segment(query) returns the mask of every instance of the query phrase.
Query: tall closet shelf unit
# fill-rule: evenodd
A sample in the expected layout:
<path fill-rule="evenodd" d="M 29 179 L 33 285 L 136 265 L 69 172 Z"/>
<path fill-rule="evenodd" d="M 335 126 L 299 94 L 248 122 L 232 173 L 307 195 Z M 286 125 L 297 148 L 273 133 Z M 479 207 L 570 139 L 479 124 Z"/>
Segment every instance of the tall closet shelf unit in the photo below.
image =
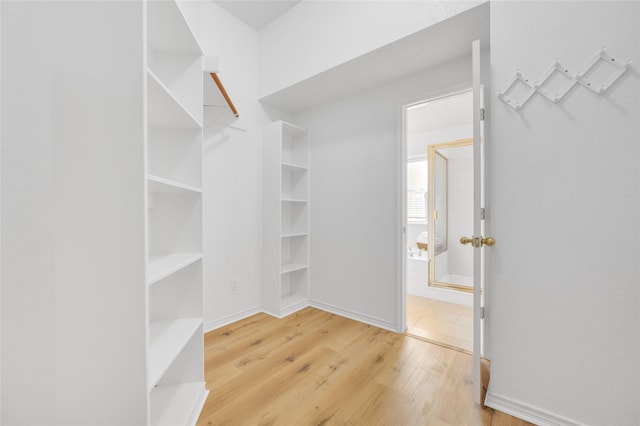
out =
<path fill-rule="evenodd" d="M 277 317 L 282 317 L 307 306 L 309 301 L 309 136 L 305 130 L 284 121 L 278 121 L 266 127 L 264 132 L 263 165 L 263 203 L 265 219 L 263 245 L 263 305 L 267 312 Z"/>
<path fill-rule="evenodd" d="M 148 425 L 195 425 L 208 393 L 205 387 L 204 364 L 202 278 L 202 134 L 203 128 L 202 93 L 202 50 L 186 22 L 177 2 L 173 0 L 147 0 L 145 4 L 147 36 L 146 57 L 146 116 L 147 122 L 146 145 L 147 160 L 146 165 L 147 207 L 146 226 L 147 265 L 146 280 L 148 309 L 147 382 L 148 390 Z"/>

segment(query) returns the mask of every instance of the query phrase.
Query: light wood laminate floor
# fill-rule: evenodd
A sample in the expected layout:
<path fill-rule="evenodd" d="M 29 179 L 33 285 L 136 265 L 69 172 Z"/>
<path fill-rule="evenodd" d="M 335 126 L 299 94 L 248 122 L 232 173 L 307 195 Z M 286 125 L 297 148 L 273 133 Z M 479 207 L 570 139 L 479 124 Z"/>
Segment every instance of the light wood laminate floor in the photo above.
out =
<path fill-rule="evenodd" d="M 205 371 L 207 386 L 211 391 L 197 426 L 230 425 L 437 425 L 502 425 L 521 426 L 527 423 L 487 408 L 482 409 L 474 404 L 472 398 L 472 369 L 470 356 L 404 335 L 387 331 L 315 309 L 307 308 L 281 320 L 261 313 L 205 334 Z"/>
<path fill-rule="evenodd" d="M 473 308 L 412 295 L 407 295 L 406 303 L 407 317 L 407 332 L 413 335 L 471 352 L 473 348 Z"/>

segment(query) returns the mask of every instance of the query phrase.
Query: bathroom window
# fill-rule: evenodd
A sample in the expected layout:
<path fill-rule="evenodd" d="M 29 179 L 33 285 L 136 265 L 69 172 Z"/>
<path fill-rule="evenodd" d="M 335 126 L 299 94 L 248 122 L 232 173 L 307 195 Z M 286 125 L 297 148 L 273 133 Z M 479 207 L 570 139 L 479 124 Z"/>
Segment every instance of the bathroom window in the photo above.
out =
<path fill-rule="evenodd" d="M 407 164 L 407 217 L 409 222 L 422 223 L 426 223 L 427 219 L 427 199 L 428 201 L 427 190 L 428 175 L 427 168 L 427 161 L 425 157 L 410 159 Z"/>

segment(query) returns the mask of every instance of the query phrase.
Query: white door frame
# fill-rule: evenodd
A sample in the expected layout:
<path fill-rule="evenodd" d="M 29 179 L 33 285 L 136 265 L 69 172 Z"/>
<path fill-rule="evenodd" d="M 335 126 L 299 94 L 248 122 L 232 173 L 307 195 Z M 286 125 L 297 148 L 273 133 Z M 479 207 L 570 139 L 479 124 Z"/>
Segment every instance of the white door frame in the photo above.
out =
<path fill-rule="evenodd" d="M 444 87 L 433 91 L 402 100 L 397 105 L 398 114 L 397 119 L 397 176 L 396 211 L 397 223 L 396 241 L 397 299 L 396 310 L 397 314 L 396 323 L 396 332 L 405 333 L 407 328 L 406 319 L 406 267 L 407 263 L 406 252 L 407 243 L 406 238 L 407 214 L 406 206 L 407 176 L 407 149 L 408 145 L 406 127 L 406 112 L 408 108 L 414 105 L 451 96 L 472 90 L 472 80 L 466 82 Z"/>
<path fill-rule="evenodd" d="M 484 120 L 480 110 L 484 111 L 483 94 L 483 89 L 481 77 L 481 59 L 480 40 L 474 40 L 472 44 L 473 109 L 473 177 L 474 181 L 473 224 L 474 237 L 483 238 L 484 216 L 481 212 L 485 207 L 483 195 L 484 189 L 483 175 L 485 168 L 483 154 L 484 134 L 483 130 Z M 473 285 L 474 289 L 473 298 L 473 389 L 474 403 L 482 405 L 481 359 L 483 346 L 484 326 L 481 310 L 484 306 L 483 301 L 483 295 L 484 267 L 483 262 L 484 242 L 473 248 Z"/>

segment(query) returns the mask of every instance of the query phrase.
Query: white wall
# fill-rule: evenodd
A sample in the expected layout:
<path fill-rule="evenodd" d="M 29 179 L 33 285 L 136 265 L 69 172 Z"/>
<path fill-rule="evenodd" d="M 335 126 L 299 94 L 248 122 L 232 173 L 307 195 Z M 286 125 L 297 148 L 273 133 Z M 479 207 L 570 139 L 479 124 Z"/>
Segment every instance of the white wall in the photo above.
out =
<path fill-rule="evenodd" d="M 85 424 L 90 417 L 94 425 L 139 424 L 146 422 L 146 372 L 144 210 L 142 3 L 127 2 L 2 2 L 3 67 L 2 106 L 4 118 L 2 130 L 2 317 L 2 421 L 6 424 Z"/>
<path fill-rule="evenodd" d="M 54 3 L 55 12 L 47 17 L 54 22 L 53 63 L 53 194 L 54 215 L 53 220 L 55 297 L 56 423 L 62 425 L 84 425 L 90 417 L 96 425 L 137 425 L 146 418 L 147 379 L 144 367 L 147 361 L 146 346 L 145 278 L 144 179 L 144 135 L 142 59 L 143 53 L 143 7 L 139 2 L 86 2 Z M 109 78 L 96 80 L 107 69 Z M 43 102 L 42 96 L 32 102 Z"/>
<path fill-rule="evenodd" d="M 54 316 L 53 298 L 54 294 L 51 223 L 52 209 L 51 191 L 52 155 L 51 137 L 53 113 L 49 102 L 24 103 L 23 99 L 50 92 L 52 76 L 52 68 L 42 68 L 39 64 L 52 62 L 52 51 L 45 42 L 49 24 L 44 13 L 40 15 L 42 5 L 34 2 L 22 5 L 12 2 L 1 2 L 2 12 L 2 148 L 1 166 L 2 212 L 2 304 L 1 308 L 2 322 L 2 410 L 0 422 L 9 425 L 22 421 L 26 424 L 47 424 L 55 410 L 54 324 L 51 320 Z M 32 52 L 30 56 L 23 56 L 24 50 Z M 31 31 L 31 24 L 40 31 Z"/>
<path fill-rule="evenodd" d="M 213 125 L 204 130 L 203 195 L 203 232 L 204 256 L 203 263 L 205 331 L 261 310 L 261 262 L 262 220 L 261 207 L 262 139 L 263 113 L 258 100 L 258 36 L 257 32 L 210 1 L 181 3 L 182 8 L 206 55 L 219 57 L 220 77 L 241 117 L 232 125 L 247 132 Z M 238 291 L 230 291 L 230 279 L 238 279 Z"/>
<path fill-rule="evenodd" d="M 260 33 L 259 65 L 260 69 L 260 97 L 265 96 L 364 54 L 478 5 L 483 1 L 338 1 L 320 1 L 309 0 L 303 1 L 263 28 Z"/>
<path fill-rule="evenodd" d="M 564 417 L 568 423 L 631 425 L 640 423 L 640 272 L 639 267 L 640 167 L 640 77 L 640 2 L 494 2 L 491 9 L 491 47 L 493 107 L 489 117 L 493 137 L 488 142 L 490 169 L 490 231 L 498 242 L 491 250 L 488 279 L 490 284 L 492 329 L 492 374 L 490 390 L 497 408 L 508 409 L 510 401 L 517 410 L 532 408 L 553 418 Z M 557 105 L 535 96 L 525 108 L 517 113 L 495 98 L 497 93 L 512 77 L 516 68 L 535 79 L 544 73 L 556 57 L 577 71 L 604 45 L 613 55 L 633 61 L 633 68 L 601 97 L 581 87 L 576 87 Z"/>
<path fill-rule="evenodd" d="M 398 222 L 396 200 L 400 174 L 398 167 L 398 121 L 401 102 L 414 101 L 441 94 L 444 87 L 459 89 L 470 85 L 470 58 L 465 58 L 442 66 L 294 116 L 295 123 L 309 130 L 311 137 L 311 299 L 323 306 L 387 328 L 396 329 L 396 307 L 398 282 L 396 230 Z"/>

